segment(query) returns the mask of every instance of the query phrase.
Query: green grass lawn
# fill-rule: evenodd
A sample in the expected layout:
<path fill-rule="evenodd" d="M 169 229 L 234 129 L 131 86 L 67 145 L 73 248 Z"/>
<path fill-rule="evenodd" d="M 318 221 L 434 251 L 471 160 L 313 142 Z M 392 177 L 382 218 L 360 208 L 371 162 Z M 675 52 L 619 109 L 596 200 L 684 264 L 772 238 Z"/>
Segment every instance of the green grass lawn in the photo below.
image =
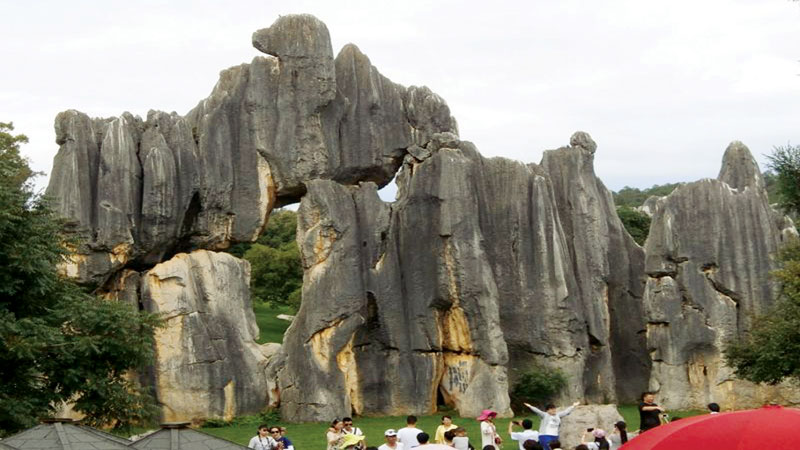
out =
<path fill-rule="evenodd" d="M 284 426 L 288 429 L 287 436 L 294 442 L 296 450 L 304 450 L 325 449 L 325 433 L 328 427 L 328 423 L 311 423 L 291 424 L 278 422 L 267 424 Z M 405 426 L 405 416 L 400 417 L 356 417 L 354 421 L 355 425 L 362 429 L 367 438 L 368 445 L 380 446 L 384 441 L 383 434 L 386 429 L 391 428 L 398 429 Z M 238 419 L 228 426 L 217 428 L 204 427 L 201 431 L 245 445 L 249 442 L 250 438 L 255 435 L 260 420 L 255 416 Z M 480 439 L 479 423 L 473 418 L 461 418 L 456 414 L 445 411 L 436 415 L 420 416 L 417 427 L 426 432 L 433 437 L 443 414 L 449 414 L 453 416 L 454 423 L 467 429 L 468 435 L 474 446 L 478 448 L 475 442 Z M 622 405 L 618 409 L 628 425 L 628 430 L 637 430 L 639 426 L 638 408 L 634 405 Z M 501 436 L 507 441 L 508 437 L 506 432 L 509 420 L 500 418 L 495 421 Z M 669 411 L 671 417 L 687 417 L 704 413 L 706 411 Z M 530 418 L 534 423 L 534 429 L 538 429 L 539 417 L 534 414 L 527 416 L 519 416 L 514 419 Z"/>
<path fill-rule="evenodd" d="M 279 314 L 284 314 L 295 315 L 294 311 L 288 306 L 273 307 L 265 303 L 254 301 L 254 311 L 257 323 L 260 330 L 260 335 L 257 343 L 261 344 L 268 343 L 282 343 L 284 333 L 290 324 L 289 321 L 282 320 L 275 317 Z"/>

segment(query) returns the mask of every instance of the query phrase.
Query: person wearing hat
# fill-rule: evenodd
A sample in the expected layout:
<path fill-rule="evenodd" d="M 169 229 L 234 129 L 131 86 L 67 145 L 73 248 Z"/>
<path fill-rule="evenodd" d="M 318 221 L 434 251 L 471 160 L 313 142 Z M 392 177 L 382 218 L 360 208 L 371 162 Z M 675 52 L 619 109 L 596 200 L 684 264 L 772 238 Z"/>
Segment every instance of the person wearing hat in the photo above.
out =
<path fill-rule="evenodd" d="M 360 448 L 361 444 L 365 437 L 353 434 L 348 434 L 343 437 L 339 446 L 339 450 L 354 450 Z"/>
<path fill-rule="evenodd" d="M 601 429 L 589 429 L 583 433 L 581 440 L 585 441 L 587 433 L 591 433 L 591 436 L 594 437 L 594 440 L 589 442 L 583 442 L 589 450 L 610 450 L 611 444 L 606 437 L 605 431 Z"/>
<path fill-rule="evenodd" d="M 384 434 L 386 443 L 380 446 L 377 450 L 403 450 L 404 448 L 402 443 L 398 442 L 397 436 L 397 432 L 393 429 L 387 429 Z"/>
<path fill-rule="evenodd" d="M 493 419 L 497 416 L 496 412 L 488 409 L 482 411 L 481 415 L 476 419 L 480 422 L 481 438 L 481 449 L 490 446 L 497 449 L 499 444 L 501 444 L 502 440 L 497 433 L 495 424 L 493 423 Z"/>

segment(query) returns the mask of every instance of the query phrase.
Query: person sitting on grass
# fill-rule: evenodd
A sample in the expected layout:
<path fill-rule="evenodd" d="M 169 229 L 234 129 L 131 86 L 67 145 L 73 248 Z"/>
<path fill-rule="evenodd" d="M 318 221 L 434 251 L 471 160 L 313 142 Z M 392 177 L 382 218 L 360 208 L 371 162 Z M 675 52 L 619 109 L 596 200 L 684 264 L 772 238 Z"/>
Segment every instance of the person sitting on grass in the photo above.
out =
<path fill-rule="evenodd" d="M 523 404 L 541 417 L 541 422 L 539 430 L 539 442 L 545 450 L 550 450 L 553 448 L 550 442 L 558 440 L 560 426 L 562 418 L 570 414 L 581 402 L 575 402 L 574 404 L 560 412 L 556 410 L 556 406 L 549 403 L 543 411 L 528 403 Z"/>
<path fill-rule="evenodd" d="M 511 440 L 518 441 L 520 450 L 524 450 L 524 443 L 528 440 L 535 440 L 538 444 L 539 437 L 539 433 L 533 430 L 532 431 L 533 422 L 529 419 L 525 419 L 522 421 L 509 421 L 508 432 L 511 438 Z M 522 432 L 513 432 L 513 426 L 515 425 L 522 426 L 523 430 Z"/>

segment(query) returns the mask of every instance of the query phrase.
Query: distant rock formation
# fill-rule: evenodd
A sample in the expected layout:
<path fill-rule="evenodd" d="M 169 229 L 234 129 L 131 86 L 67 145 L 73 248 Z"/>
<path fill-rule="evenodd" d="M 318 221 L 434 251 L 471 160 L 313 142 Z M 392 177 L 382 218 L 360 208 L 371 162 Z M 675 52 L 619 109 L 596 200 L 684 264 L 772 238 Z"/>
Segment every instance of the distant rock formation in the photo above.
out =
<path fill-rule="evenodd" d="M 748 149 L 742 143 L 734 142 L 726 150 L 718 179 L 706 179 L 680 186 L 669 195 L 656 201 L 650 232 L 645 246 L 647 281 L 644 299 L 647 324 L 647 343 L 653 362 L 650 386 L 658 391 L 662 402 L 669 407 L 697 406 L 713 400 L 727 407 L 740 408 L 775 399 L 775 390 L 735 380 L 730 369 L 721 361 L 721 351 L 727 341 L 740 337 L 748 330 L 757 314 L 764 313 L 775 297 L 777 286 L 769 279 L 769 272 L 775 268 L 772 258 L 784 240 L 797 232 L 790 220 L 770 208 L 760 171 Z"/>
<path fill-rule="evenodd" d="M 73 231 L 86 239 L 63 272 L 113 298 L 168 315 L 168 327 L 157 332 L 157 360 L 150 377 L 169 421 L 259 412 L 265 405 L 279 406 L 285 420 L 318 420 L 342 415 L 431 413 L 444 401 L 468 417 L 488 407 L 509 415 L 509 387 L 532 365 L 561 368 L 571 381 L 563 399 L 602 403 L 629 402 L 649 386 L 671 407 L 697 407 L 711 401 L 737 406 L 792 392 L 737 387 L 719 356 L 724 341 L 746 332 L 754 315 L 771 305 L 776 289 L 768 282 L 772 254 L 795 229 L 789 220 L 770 210 L 757 166 L 746 147 L 734 142 L 726 153 L 719 179 L 686 184 L 664 198 L 647 200 L 654 222 L 644 250 L 631 239 L 618 219 L 611 194 L 593 172 L 596 144 L 586 132 L 575 132 L 568 147 L 547 151 L 539 165 L 481 156 L 472 144 L 462 140 L 445 101 L 426 88 L 400 86 L 383 77 L 354 45 L 346 45 L 334 60 L 327 28 L 311 15 L 290 15 L 253 34 L 253 46 L 270 55 L 224 71 L 212 94 L 184 116 L 151 111 L 145 121 L 126 113 L 117 118 L 95 119 L 73 110 L 56 117 L 57 153 L 48 191 Z M 257 335 L 248 293 L 248 263 L 215 251 L 259 236 L 273 207 L 299 201 L 298 237 L 304 268 L 303 303 L 281 346 L 254 344 Z M 383 203 L 376 192 L 396 175 L 398 201 Z"/>

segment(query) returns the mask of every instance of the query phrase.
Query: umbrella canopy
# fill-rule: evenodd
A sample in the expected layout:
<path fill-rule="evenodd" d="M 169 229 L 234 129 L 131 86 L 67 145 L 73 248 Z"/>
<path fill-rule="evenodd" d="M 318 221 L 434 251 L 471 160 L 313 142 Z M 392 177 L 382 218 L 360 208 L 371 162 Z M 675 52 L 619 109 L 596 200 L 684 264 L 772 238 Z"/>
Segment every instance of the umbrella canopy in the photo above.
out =
<path fill-rule="evenodd" d="M 729 450 L 794 448 L 797 444 L 797 433 L 800 428 L 800 410 L 775 406 L 766 406 L 760 409 L 746 410 L 726 413 L 705 415 L 686 418 L 652 429 L 631 440 L 620 448 L 624 450 L 665 450 L 669 449 L 698 450 L 722 449 Z"/>

